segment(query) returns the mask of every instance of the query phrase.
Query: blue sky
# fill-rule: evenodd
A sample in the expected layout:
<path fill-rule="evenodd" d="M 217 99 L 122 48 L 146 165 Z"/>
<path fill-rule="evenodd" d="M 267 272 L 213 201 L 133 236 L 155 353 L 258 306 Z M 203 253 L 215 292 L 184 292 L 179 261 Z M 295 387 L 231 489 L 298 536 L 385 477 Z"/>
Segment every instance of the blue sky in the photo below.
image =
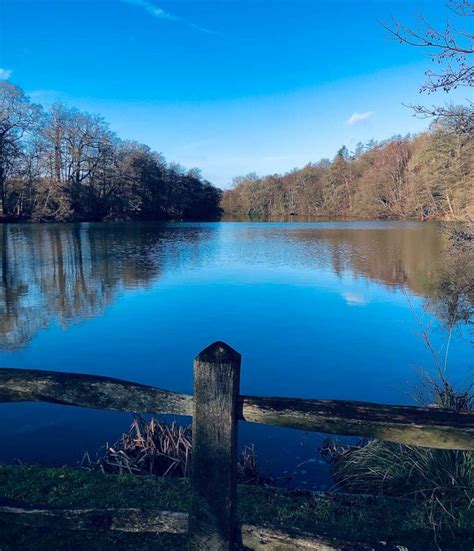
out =
<path fill-rule="evenodd" d="M 343 143 L 351 149 L 358 142 L 423 130 L 428 122 L 418 120 L 401 104 L 420 101 L 418 90 L 429 62 L 424 51 L 389 41 L 380 23 L 394 16 L 410 24 L 419 13 L 441 26 L 449 13 L 443 0 L 43 0 L 0 0 L 0 73 L 22 87 L 36 101 L 47 105 L 58 99 L 88 111 L 101 113 L 121 137 L 138 140 L 189 168 L 197 165 L 213 183 L 227 188 L 233 177 L 254 171 L 260 174 L 286 171 L 324 157 L 332 157 Z M 425 104 L 440 103 L 449 97 L 421 96 Z M 465 94 L 461 90 L 454 99 L 461 101 Z"/>

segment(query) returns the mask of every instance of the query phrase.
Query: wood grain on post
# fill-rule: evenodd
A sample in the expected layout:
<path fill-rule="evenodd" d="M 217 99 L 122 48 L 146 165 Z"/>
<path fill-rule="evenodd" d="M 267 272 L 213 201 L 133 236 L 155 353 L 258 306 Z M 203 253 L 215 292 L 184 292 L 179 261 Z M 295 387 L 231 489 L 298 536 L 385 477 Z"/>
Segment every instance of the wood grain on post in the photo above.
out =
<path fill-rule="evenodd" d="M 236 519 L 237 410 L 237 400 L 239 392 L 241 355 L 223 342 L 215 342 L 199 354 L 194 361 L 193 455 L 192 474 L 192 502 L 191 506 L 189 540 L 192 548 L 201 550 L 228 550 L 233 548 L 237 538 Z"/>

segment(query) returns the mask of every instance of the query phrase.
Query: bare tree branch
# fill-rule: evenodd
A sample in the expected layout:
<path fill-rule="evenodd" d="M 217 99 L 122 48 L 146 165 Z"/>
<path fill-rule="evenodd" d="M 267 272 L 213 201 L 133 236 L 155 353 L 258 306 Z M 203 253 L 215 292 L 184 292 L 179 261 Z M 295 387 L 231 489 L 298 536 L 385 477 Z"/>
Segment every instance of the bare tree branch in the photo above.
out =
<path fill-rule="evenodd" d="M 470 0 L 448 0 L 447 6 L 459 24 L 454 25 L 451 21 L 447 21 L 444 29 L 440 30 L 428 22 L 424 16 L 419 16 L 419 27 L 415 29 L 406 26 L 396 19 L 392 19 L 391 24 L 382 23 L 390 38 L 404 44 L 414 47 L 427 49 L 431 62 L 439 66 L 439 70 L 428 69 L 425 71 L 426 81 L 420 86 L 420 92 L 429 94 L 441 90 L 447 93 L 460 87 L 472 88 L 474 84 L 474 67 L 472 63 L 474 51 L 474 34 L 469 30 L 464 29 L 462 25 L 464 19 L 474 16 L 474 2 Z M 471 103 L 468 99 L 470 105 L 464 110 L 455 109 L 451 106 L 427 108 L 421 105 L 411 105 L 416 115 L 438 119 L 449 119 L 451 127 L 470 134 L 474 134 L 474 111 Z"/>

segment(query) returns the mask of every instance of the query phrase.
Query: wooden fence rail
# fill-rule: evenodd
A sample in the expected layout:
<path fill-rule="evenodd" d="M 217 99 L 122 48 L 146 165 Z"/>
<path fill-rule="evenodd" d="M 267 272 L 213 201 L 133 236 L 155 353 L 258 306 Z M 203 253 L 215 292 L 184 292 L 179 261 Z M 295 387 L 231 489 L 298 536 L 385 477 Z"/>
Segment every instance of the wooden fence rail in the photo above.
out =
<path fill-rule="evenodd" d="M 186 534 L 189 528 L 189 515 L 184 513 L 150 510 L 145 511 L 135 508 L 109 509 L 50 509 L 15 506 L 5 506 L 0 504 L 0 515 L 6 521 L 30 527 L 54 529 L 60 525 L 62 529 L 95 531 L 108 530 L 131 533 Z M 239 539 L 245 548 L 266 551 L 292 551 L 296 550 L 327 551 L 374 551 L 374 545 L 354 542 L 349 542 L 334 538 L 319 536 L 296 531 L 287 531 L 271 527 L 248 524 L 242 524 L 239 528 Z M 401 551 L 400 546 L 380 542 L 376 548 L 385 551 Z"/>
<path fill-rule="evenodd" d="M 353 401 L 300 399 L 292 398 L 239 396 L 237 403 L 237 416 L 240 420 L 332 434 L 364 436 L 407 444 L 437 448 L 474 450 L 474 426 L 472 413 L 457 413 L 441 409 L 368 403 Z M 36 401 L 88 408 L 127 412 L 158 413 L 193 416 L 193 397 L 144 385 L 107 377 L 38 370 L 10 369 L 0 368 L 0 402 Z"/>
<path fill-rule="evenodd" d="M 350 401 L 296 399 L 290 398 L 240 396 L 239 391 L 241 355 L 223 342 L 216 342 L 201 352 L 194 361 L 194 395 L 190 396 L 139 384 L 106 377 L 37 370 L 0 369 L 0 402 L 38 401 L 89 408 L 133 412 L 171 414 L 193 416 L 192 504 L 189 519 L 189 542 L 193 549 L 229 550 L 242 543 L 242 538 L 258 538 L 255 534 L 269 529 L 254 527 L 249 532 L 236 526 L 236 476 L 238 420 L 274 425 L 341 435 L 360 435 L 404 444 L 446 449 L 474 450 L 474 414 L 453 412 L 441 409 L 379 404 Z M 172 513 L 162 512 L 161 517 L 157 512 L 150 522 L 159 528 L 167 519 L 174 518 L 183 531 L 183 518 L 168 517 Z M 77 519 L 78 523 L 90 523 L 91 514 L 83 511 Z M 27 513 L 25 518 L 48 518 L 54 514 L 42 512 L 37 514 Z M 2 507 L 0 514 L 18 515 L 20 511 Z M 321 549 L 325 547 L 309 547 L 306 539 L 299 547 Z M 281 533 L 274 536 L 283 546 Z"/>

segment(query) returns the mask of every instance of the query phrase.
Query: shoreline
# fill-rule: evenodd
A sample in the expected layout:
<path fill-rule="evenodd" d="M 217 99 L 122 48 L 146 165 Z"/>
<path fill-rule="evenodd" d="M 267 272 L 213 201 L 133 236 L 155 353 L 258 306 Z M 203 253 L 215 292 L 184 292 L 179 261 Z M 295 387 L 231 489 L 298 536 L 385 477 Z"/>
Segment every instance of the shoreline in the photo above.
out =
<path fill-rule="evenodd" d="M 419 218 L 390 218 L 384 217 L 376 218 L 338 215 L 286 216 L 274 216 L 266 218 L 253 218 L 242 216 L 235 216 L 225 215 L 218 219 L 161 219 L 139 220 L 100 220 L 92 219 L 61 221 L 34 221 L 26 219 L 0 219 L 0 226 L 7 225 L 59 225 L 90 224 L 114 224 L 157 223 L 167 224 L 174 223 L 299 223 L 322 222 L 417 222 L 422 223 L 429 222 L 466 224 L 471 222 L 470 218 L 463 218 L 463 219 L 444 217 L 437 217 L 421 219 Z"/>

